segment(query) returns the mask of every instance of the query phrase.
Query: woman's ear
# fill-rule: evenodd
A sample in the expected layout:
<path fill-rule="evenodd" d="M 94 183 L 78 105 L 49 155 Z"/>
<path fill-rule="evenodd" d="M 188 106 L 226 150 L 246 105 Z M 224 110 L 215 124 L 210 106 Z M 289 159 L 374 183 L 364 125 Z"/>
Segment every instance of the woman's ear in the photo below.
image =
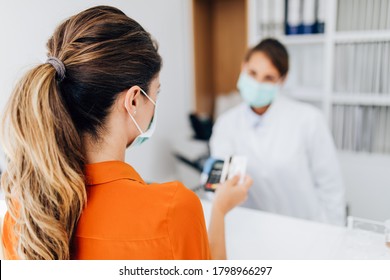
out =
<path fill-rule="evenodd" d="M 128 112 L 129 113 L 133 115 L 135 114 L 140 103 L 141 91 L 139 86 L 133 86 L 125 92 L 124 97 L 124 103 L 125 107 Z"/>

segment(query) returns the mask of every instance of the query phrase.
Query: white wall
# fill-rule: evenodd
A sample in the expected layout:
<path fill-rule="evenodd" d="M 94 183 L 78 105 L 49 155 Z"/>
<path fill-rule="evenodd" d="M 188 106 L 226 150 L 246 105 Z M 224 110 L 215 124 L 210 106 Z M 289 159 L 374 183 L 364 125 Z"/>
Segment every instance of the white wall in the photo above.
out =
<path fill-rule="evenodd" d="M 171 143 L 175 138 L 177 132 L 189 134 L 188 113 L 191 109 L 192 103 L 191 55 L 190 12 L 189 0 L 124 0 L 108 1 L 86 0 L 82 1 L 72 0 L 36 0 L 32 1 L 18 0 L 8 1 L 0 0 L 0 107 L 1 113 L 15 83 L 26 70 L 38 63 L 43 63 L 46 59 L 46 41 L 60 22 L 70 16 L 86 8 L 102 4 L 118 7 L 128 15 L 136 20 L 155 37 L 160 47 L 160 53 L 163 58 L 163 68 L 160 76 L 162 88 L 157 107 L 157 129 L 151 140 L 140 147 L 128 152 L 126 158 L 141 174 L 147 180 L 167 180 L 175 177 L 175 163 L 171 153 Z"/>

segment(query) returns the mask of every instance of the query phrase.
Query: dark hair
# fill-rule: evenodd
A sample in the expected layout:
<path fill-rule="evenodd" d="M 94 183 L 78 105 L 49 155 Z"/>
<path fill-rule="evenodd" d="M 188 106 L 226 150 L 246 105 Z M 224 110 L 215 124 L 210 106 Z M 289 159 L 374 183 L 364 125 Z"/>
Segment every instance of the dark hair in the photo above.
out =
<path fill-rule="evenodd" d="M 74 229 L 81 214 L 86 201 L 85 178 L 83 174 L 85 159 L 85 153 L 82 143 L 83 133 L 89 133 L 95 140 L 99 139 L 100 133 L 104 128 L 105 120 L 119 93 L 135 85 L 139 86 L 147 93 L 151 80 L 159 73 L 161 66 L 161 58 L 150 35 L 135 21 L 116 8 L 105 6 L 98 6 L 84 11 L 71 17 L 59 26 L 47 43 L 49 61 L 34 68 L 26 74 L 14 89 L 4 115 L 2 126 L 2 135 L 8 160 L 7 169 L 3 174 L 1 181 L 11 216 L 16 218 L 15 235 L 19 237 L 15 249 L 20 259 L 69 259 L 70 255 L 69 245 Z"/>
<path fill-rule="evenodd" d="M 272 38 L 268 38 L 263 40 L 254 47 L 250 49 L 247 53 L 245 57 L 245 61 L 248 62 L 253 53 L 257 52 L 261 52 L 265 54 L 271 61 L 273 65 L 277 68 L 281 77 L 285 77 L 287 75 L 289 68 L 289 59 L 287 50 L 284 45 L 277 40 Z"/>
<path fill-rule="evenodd" d="M 66 67 L 66 77 L 60 84 L 60 90 L 76 128 L 80 133 L 88 132 L 97 138 L 97 132 L 104 123 L 107 114 L 118 94 L 134 85 L 140 86 L 144 91 L 148 92 L 150 80 L 161 70 L 161 58 L 157 51 L 157 45 L 151 38 L 150 34 L 143 29 L 136 21 L 126 16 L 123 12 L 116 8 L 105 6 L 98 6 L 84 11 L 66 21 L 58 27 L 55 33 L 48 43 L 49 55 L 59 58 Z"/>

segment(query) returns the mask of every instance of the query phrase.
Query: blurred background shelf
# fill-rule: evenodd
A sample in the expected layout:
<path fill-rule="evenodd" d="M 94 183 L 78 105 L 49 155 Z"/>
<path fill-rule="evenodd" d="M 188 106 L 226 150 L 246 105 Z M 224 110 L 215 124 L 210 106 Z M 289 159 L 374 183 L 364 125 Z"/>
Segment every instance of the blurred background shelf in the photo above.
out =
<path fill-rule="evenodd" d="M 332 103 L 335 104 L 354 105 L 375 106 L 390 106 L 390 96 L 388 95 L 384 95 L 380 96 L 376 94 L 355 94 L 347 93 L 349 94 L 343 93 L 335 93 L 335 94 L 332 98 Z"/>
<path fill-rule="evenodd" d="M 370 31 L 358 31 L 340 32 L 336 32 L 335 35 L 335 40 L 337 43 L 344 42 L 359 42 L 386 41 L 390 41 L 390 31 L 388 30 L 372 30 Z"/>

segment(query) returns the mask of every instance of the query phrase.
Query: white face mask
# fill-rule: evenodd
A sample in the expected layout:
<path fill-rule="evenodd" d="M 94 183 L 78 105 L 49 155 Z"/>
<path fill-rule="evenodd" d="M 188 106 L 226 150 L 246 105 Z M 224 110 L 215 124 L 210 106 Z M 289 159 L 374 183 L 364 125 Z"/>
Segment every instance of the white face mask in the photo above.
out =
<path fill-rule="evenodd" d="M 252 107 L 258 108 L 266 106 L 271 104 L 274 100 L 278 93 L 280 88 L 279 84 L 265 83 L 261 83 L 257 81 L 246 73 L 246 71 L 242 71 L 240 75 L 239 79 L 237 83 L 237 86 L 244 101 Z"/>
<path fill-rule="evenodd" d="M 134 147 L 140 145 L 150 138 L 153 134 L 155 130 L 156 125 L 155 118 L 155 112 L 147 129 L 144 133 L 134 118 L 129 112 L 128 110 L 127 110 L 129 115 L 132 120 L 140 133 L 133 141 L 130 145 L 129 147 Z M 155 110 L 156 112 L 156 104 L 146 93 L 146 92 L 141 89 L 141 91 L 149 100 L 155 106 Z M 125 105 L 126 110 L 127 108 L 126 103 Z"/>

